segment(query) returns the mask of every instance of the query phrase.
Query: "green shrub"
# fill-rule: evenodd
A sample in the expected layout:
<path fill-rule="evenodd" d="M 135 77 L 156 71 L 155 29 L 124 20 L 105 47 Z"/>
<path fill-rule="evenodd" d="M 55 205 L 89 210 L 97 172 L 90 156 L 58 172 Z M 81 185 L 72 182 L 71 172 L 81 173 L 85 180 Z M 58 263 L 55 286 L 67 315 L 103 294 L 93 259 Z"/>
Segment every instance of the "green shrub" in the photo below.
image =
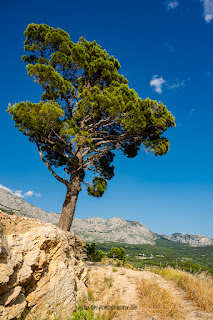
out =
<path fill-rule="evenodd" d="M 87 259 L 87 260 L 91 261 L 96 262 L 100 261 L 105 255 L 103 251 L 101 250 L 97 250 L 96 244 L 94 243 L 90 243 L 92 244 L 87 243 L 86 245 Z"/>
<path fill-rule="evenodd" d="M 104 320 L 105 318 L 103 314 L 102 317 L 99 313 L 96 317 L 94 314 L 94 312 L 92 308 L 93 307 L 90 307 L 86 310 L 79 307 L 77 311 L 73 312 L 72 316 L 66 319 L 69 320 Z"/>
<path fill-rule="evenodd" d="M 118 248 L 116 247 L 112 247 L 108 254 L 108 257 L 111 258 L 116 258 L 120 260 L 123 260 L 123 263 L 127 262 L 126 261 L 126 252 L 124 248 L 122 247 Z"/>

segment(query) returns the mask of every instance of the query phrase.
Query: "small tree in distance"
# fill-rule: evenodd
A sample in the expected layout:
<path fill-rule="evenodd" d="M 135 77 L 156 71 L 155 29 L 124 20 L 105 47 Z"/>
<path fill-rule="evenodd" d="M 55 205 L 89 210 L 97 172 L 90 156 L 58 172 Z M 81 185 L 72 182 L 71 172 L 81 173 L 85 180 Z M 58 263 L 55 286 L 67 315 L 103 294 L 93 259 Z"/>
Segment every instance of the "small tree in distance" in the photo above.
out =
<path fill-rule="evenodd" d="M 126 252 L 124 248 L 123 247 L 117 248 L 119 247 L 112 247 L 110 251 L 108 253 L 108 257 L 111 258 L 116 258 L 122 260 L 126 259 Z"/>
<path fill-rule="evenodd" d="M 92 243 L 87 243 L 86 246 L 87 259 L 90 261 L 97 262 L 101 260 L 105 255 L 103 251 L 101 250 L 97 250 L 97 247 L 95 243 L 94 242 Z"/>
<path fill-rule="evenodd" d="M 82 37 L 77 43 L 72 42 L 68 33 L 60 29 L 56 29 L 44 24 L 37 24 L 31 23 L 25 31 L 25 50 L 29 53 L 21 58 L 27 63 L 28 74 L 41 85 L 44 91 L 40 103 L 22 102 L 9 106 L 8 110 L 20 131 L 36 144 L 41 158 L 55 178 L 66 186 L 67 191 L 58 226 L 64 230 L 69 230 L 72 223 L 77 199 L 83 183 L 87 188 L 88 194 L 95 197 L 101 197 L 107 187 L 107 181 L 114 177 L 114 168 L 112 164 L 114 156 L 114 151 L 119 150 L 129 158 L 136 156 L 142 144 L 149 151 L 153 152 L 156 156 L 166 154 L 169 149 L 169 140 L 161 135 L 170 127 L 175 127 L 174 118 L 164 104 L 148 99 L 142 100 L 133 89 L 129 88 L 127 79 L 118 73 L 120 66 L 119 62 L 99 46 L 95 41 L 91 42 L 86 40 Z M 94 173 L 93 182 L 89 184 L 85 179 L 87 169 Z M 68 178 L 60 176 L 56 168 L 63 167 Z"/>

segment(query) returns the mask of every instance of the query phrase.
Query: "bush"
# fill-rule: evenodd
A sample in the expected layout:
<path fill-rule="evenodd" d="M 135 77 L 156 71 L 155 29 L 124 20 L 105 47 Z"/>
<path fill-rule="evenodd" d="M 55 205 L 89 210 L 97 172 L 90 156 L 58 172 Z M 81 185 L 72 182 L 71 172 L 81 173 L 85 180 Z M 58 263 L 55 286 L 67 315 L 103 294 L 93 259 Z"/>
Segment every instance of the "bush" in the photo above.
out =
<path fill-rule="evenodd" d="M 123 260 L 123 263 L 127 262 L 126 261 L 126 252 L 124 248 L 122 247 L 119 248 L 115 247 L 117 248 L 112 247 L 108 254 L 108 257 L 111 258 L 116 258 L 120 260 Z"/>
<path fill-rule="evenodd" d="M 105 318 L 104 316 L 100 316 L 100 314 L 99 313 L 96 317 L 94 314 L 94 312 L 92 308 L 90 307 L 86 310 L 79 307 L 79 309 L 77 311 L 73 312 L 72 317 L 67 319 L 68 320 L 104 320 Z"/>
<path fill-rule="evenodd" d="M 105 255 L 103 251 L 101 250 L 97 250 L 96 244 L 95 243 L 89 244 L 87 242 L 86 246 L 87 258 L 87 260 L 91 261 L 96 262 L 100 261 Z"/>

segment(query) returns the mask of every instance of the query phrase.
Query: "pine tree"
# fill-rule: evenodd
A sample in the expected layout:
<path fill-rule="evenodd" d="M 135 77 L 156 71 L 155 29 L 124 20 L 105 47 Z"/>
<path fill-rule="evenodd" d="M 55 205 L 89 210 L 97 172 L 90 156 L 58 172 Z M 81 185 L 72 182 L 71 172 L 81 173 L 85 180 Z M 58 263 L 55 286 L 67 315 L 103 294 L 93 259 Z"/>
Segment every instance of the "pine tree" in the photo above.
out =
<path fill-rule="evenodd" d="M 87 188 L 88 194 L 95 197 L 101 197 L 107 187 L 107 181 L 113 178 L 114 174 L 113 159 L 117 149 L 128 157 L 135 157 L 142 146 L 148 150 L 153 152 L 156 156 L 166 154 L 169 149 L 169 140 L 161 135 L 170 127 L 175 126 L 174 118 L 164 104 L 148 99 L 142 100 L 134 90 L 129 88 L 127 79 L 118 73 L 120 66 L 118 60 L 111 56 L 94 41 L 90 42 L 82 38 L 76 43 L 72 42 L 68 33 L 60 29 L 54 29 L 46 24 L 29 24 L 25 32 L 25 50 L 27 54 L 23 56 L 23 61 L 27 63 L 27 70 L 29 75 L 42 86 L 43 92 L 40 103 L 22 102 L 9 106 L 8 110 L 20 131 L 36 144 L 41 158 L 55 178 L 66 186 L 67 192 L 58 226 L 64 230 L 69 230 L 72 223 L 77 199 L 83 183 Z M 85 179 L 87 169 L 94 173 L 93 183 L 89 184 Z M 66 172 L 67 178 L 61 177 L 56 171 L 61 167 Z"/>

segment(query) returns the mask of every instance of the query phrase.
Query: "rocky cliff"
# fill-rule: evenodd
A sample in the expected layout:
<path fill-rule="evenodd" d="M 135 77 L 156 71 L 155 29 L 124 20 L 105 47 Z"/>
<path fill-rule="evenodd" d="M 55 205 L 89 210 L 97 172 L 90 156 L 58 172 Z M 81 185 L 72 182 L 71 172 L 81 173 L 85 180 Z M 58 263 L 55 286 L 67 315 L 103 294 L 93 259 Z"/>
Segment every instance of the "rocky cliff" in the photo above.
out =
<path fill-rule="evenodd" d="M 39 208 L 32 205 L 26 201 L 16 195 L 13 194 L 1 188 L 0 189 L 0 210 L 7 213 L 12 214 L 18 215 L 19 216 L 23 216 L 35 219 L 37 219 L 57 225 L 59 218 L 59 214 L 57 213 L 47 212 Z"/>
<path fill-rule="evenodd" d="M 165 236 L 163 237 L 171 241 L 180 243 L 187 244 L 191 246 L 213 246 L 213 240 L 201 235 L 197 235 L 180 233 L 175 233 L 169 236 Z"/>
<path fill-rule="evenodd" d="M 48 319 L 56 315 L 63 319 L 78 305 L 79 299 L 82 295 L 86 295 L 86 290 L 85 283 L 87 270 L 81 258 L 84 253 L 84 242 L 77 236 L 69 232 L 65 232 L 53 225 L 32 219 L 25 218 L 7 214 L 0 212 L 0 308 L 0 319 L 9 320 L 20 316 L 28 310 L 31 310 L 26 319 L 31 319 L 31 315 L 35 316 L 39 319 Z"/>
<path fill-rule="evenodd" d="M 139 222 L 133 221 L 128 221 L 124 219 L 116 218 L 107 219 L 101 218 L 97 218 L 79 219 L 75 218 L 71 230 L 87 241 L 104 242 L 108 241 L 115 242 L 121 242 L 131 244 L 150 244 L 154 245 L 157 235 L 149 230 L 146 226 Z"/>

